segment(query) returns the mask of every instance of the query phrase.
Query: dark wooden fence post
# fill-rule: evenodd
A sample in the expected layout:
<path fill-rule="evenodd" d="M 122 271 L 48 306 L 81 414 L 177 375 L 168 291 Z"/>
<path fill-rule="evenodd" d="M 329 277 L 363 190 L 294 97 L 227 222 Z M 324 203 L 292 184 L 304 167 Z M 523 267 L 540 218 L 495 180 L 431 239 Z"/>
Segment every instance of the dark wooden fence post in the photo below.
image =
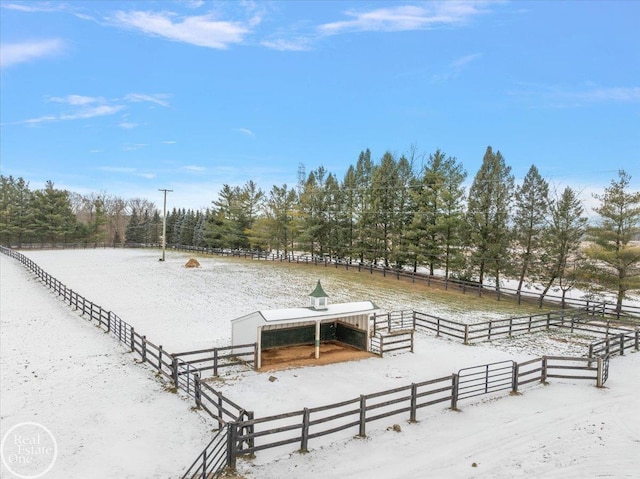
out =
<path fill-rule="evenodd" d="M 230 471 L 234 471 L 236 468 L 237 444 L 237 424 L 233 422 L 227 423 L 227 467 Z"/>
<path fill-rule="evenodd" d="M 175 388 L 178 389 L 179 387 L 178 363 L 178 359 L 176 356 L 172 355 L 171 354 L 172 360 L 172 374 Z"/>
<path fill-rule="evenodd" d="M 107 317 L 107 332 L 109 333 L 111 330 L 111 311 L 109 311 Z M 102 314 L 102 307 L 101 309 L 101 316 Z"/>
<path fill-rule="evenodd" d="M 620 354 L 621 356 L 624 355 L 624 345 L 625 335 L 626 334 L 622 333 L 620 335 Z"/>
<path fill-rule="evenodd" d="M 201 387 L 199 375 L 198 373 L 194 373 L 193 375 L 194 383 L 194 395 L 197 408 L 201 408 Z M 187 383 L 188 385 L 188 380 Z"/>
<path fill-rule="evenodd" d="M 214 377 L 217 377 L 218 375 L 218 349 L 216 348 L 214 349 L 213 366 L 213 371 Z"/>
<path fill-rule="evenodd" d="M 542 359 L 541 381 L 541 382 L 546 384 L 547 375 L 547 371 L 548 361 L 546 356 L 543 356 Z"/>
<path fill-rule="evenodd" d="M 366 437 L 366 396 L 362 395 L 360 397 L 359 426 L 359 430 L 358 437 Z"/>
<path fill-rule="evenodd" d="M 455 372 L 452 376 L 451 399 L 451 409 L 455 411 L 456 409 L 457 411 L 458 392 L 459 386 L 459 377 Z"/>
<path fill-rule="evenodd" d="M 308 452 L 308 444 L 309 428 L 310 414 L 308 408 L 303 408 L 303 419 L 301 439 L 301 443 L 300 452 Z"/>
<path fill-rule="evenodd" d="M 597 359 L 597 369 L 596 386 L 601 388 L 602 387 L 603 387 L 604 382 L 603 377 L 604 379 L 604 369 L 603 371 L 604 362 L 602 357 L 598 356 Z"/>
<path fill-rule="evenodd" d="M 469 325 L 467 324 L 465 324 L 464 337 L 464 344 L 467 345 L 469 344 Z"/>
<path fill-rule="evenodd" d="M 250 437 L 247 443 L 247 444 L 249 448 L 253 448 L 255 444 L 255 439 L 254 437 Z M 247 411 L 246 413 L 248 421 L 253 421 L 254 417 L 254 412 L 252 411 Z M 252 424 L 246 427 L 248 434 L 252 435 L 254 432 L 254 425 Z"/>
<path fill-rule="evenodd" d="M 411 383 L 411 396 L 410 413 L 410 417 L 409 422 L 416 422 L 417 400 L 417 386 L 415 383 Z"/>
<path fill-rule="evenodd" d="M 146 362 L 146 348 L 147 350 L 146 341 L 146 337 L 144 334 L 142 337 L 142 361 L 145 362 Z"/>
<path fill-rule="evenodd" d="M 512 393 L 518 393 L 519 379 L 519 365 L 514 360 L 513 364 L 512 377 Z"/>
<path fill-rule="evenodd" d="M 216 391 L 217 398 L 217 402 L 216 407 L 217 405 L 218 419 L 219 424 L 220 428 L 224 423 L 222 418 L 224 414 L 223 399 L 223 395 L 219 392 Z"/>

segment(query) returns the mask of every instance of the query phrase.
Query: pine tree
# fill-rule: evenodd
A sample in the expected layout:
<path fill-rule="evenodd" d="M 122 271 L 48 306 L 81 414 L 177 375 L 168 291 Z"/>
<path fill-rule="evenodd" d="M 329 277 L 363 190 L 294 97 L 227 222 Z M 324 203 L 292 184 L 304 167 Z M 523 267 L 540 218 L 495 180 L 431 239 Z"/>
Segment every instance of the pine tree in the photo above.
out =
<path fill-rule="evenodd" d="M 20 247 L 24 241 L 30 241 L 33 237 L 33 232 L 32 228 L 34 211 L 32 206 L 33 194 L 30 190 L 27 182 L 22 178 L 15 179 L 11 176 L 7 177 L 0 175 L 0 243 L 7 245 L 16 245 Z"/>
<path fill-rule="evenodd" d="M 355 214 L 356 218 L 355 231 L 355 255 L 359 257 L 360 261 L 368 260 L 375 261 L 376 259 L 370 234 L 374 227 L 373 217 L 371 209 L 371 201 L 374 195 L 371 190 L 374 165 L 371 159 L 371 154 L 369 148 L 365 151 L 360 153 L 355 170 L 355 201 L 356 205 Z"/>
<path fill-rule="evenodd" d="M 483 285 L 486 272 L 493 272 L 496 282 L 496 288 L 500 288 L 500 275 L 506 268 L 508 264 L 510 240 L 509 219 L 509 212 L 514 184 L 514 179 L 500 152 L 493 153 L 492 149 L 489 145 L 485 153 L 482 164 L 475 177 L 469 192 L 467 215 L 468 237 L 468 243 L 471 248 L 470 267 L 478 274 L 479 282 Z"/>
<path fill-rule="evenodd" d="M 420 263 L 427 264 L 432 276 L 436 267 L 443 267 L 447 278 L 452 266 L 460 267 L 462 258 L 461 243 L 464 190 L 462 184 L 467 174 L 455 158 L 447 157 L 444 152 L 439 150 L 430 155 L 427 163 L 423 169 L 422 176 L 414 182 L 412 192 L 416 208 L 412 223 L 409 229 L 410 235 L 413 240 L 412 247 Z"/>
<path fill-rule="evenodd" d="M 326 194 L 325 183 L 327 179 L 327 171 L 322 165 L 315 170 L 309 173 L 300 196 L 300 211 L 301 233 L 299 238 L 302 243 L 307 246 L 312 255 L 328 253 L 328 234 L 329 228 L 327 219 L 328 207 L 326 199 Z"/>
<path fill-rule="evenodd" d="M 389 151 L 383 155 L 379 165 L 375 168 L 372 176 L 370 192 L 370 220 L 373 227 L 370 232 L 374 255 L 374 262 L 382 259 L 385 267 L 389 267 L 392 254 L 393 240 L 396 236 L 398 221 L 397 215 L 398 199 L 398 190 L 400 186 L 397 161 Z"/>
<path fill-rule="evenodd" d="M 35 191 L 32 204 L 34 213 L 32 222 L 34 233 L 41 242 L 57 243 L 58 242 L 67 242 L 78 239 L 78 222 L 72 210 L 69 191 L 55 189 L 53 181 L 47 181 L 44 189 Z"/>
<path fill-rule="evenodd" d="M 140 222 L 136 208 L 133 208 L 128 222 L 125 231 L 125 244 L 137 244 L 143 242 L 141 237 Z"/>
<path fill-rule="evenodd" d="M 532 164 L 521 185 L 517 187 L 515 195 L 514 234 L 515 257 L 519 280 L 517 288 L 518 295 L 521 291 L 525 280 L 533 273 L 531 269 L 536 267 L 535 259 L 540 256 L 544 229 L 547 222 L 548 206 L 549 202 L 548 195 L 548 184 L 541 176 L 536 166 Z"/>
<path fill-rule="evenodd" d="M 575 285 L 577 268 L 580 260 L 580 245 L 586 229 L 587 218 L 583 216 L 584 210 L 582 203 L 574 191 L 570 187 L 566 187 L 559 198 L 555 198 L 550 202 L 549 211 L 549 225 L 543 230 L 541 254 L 539 258 L 539 265 L 535 270 L 535 279 L 545 285 L 540 299 L 542 301 L 552 286 L 557 282 L 562 290 L 564 295 L 570 286 Z"/>
<path fill-rule="evenodd" d="M 351 165 L 347 170 L 340 187 L 342 192 L 343 206 L 341 214 L 341 224 L 340 224 L 342 240 L 347 252 L 345 254 L 352 258 L 356 255 L 355 247 L 356 233 L 356 227 L 358 216 L 357 189 L 357 185 L 355 168 Z"/>
<path fill-rule="evenodd" d="M 584 250 L 591 262 L 590 279 L 596 282 L 603 289 L 613 291 L 616 295 L 616 306 L 619 313 L 628 290 L 640 289 L 640 247 L 631 242 L 640 235 L 640 192 L 628 191 L 631 178 L 624 170 L 619 170 L 618 175 L 618 180 L 613 180 L 603 195 L 594 195 L 600 202 L 599 206 L 593 210 L 600 216 L 599 224 L 588 228 L 588 237 L 591 244 Z"/>

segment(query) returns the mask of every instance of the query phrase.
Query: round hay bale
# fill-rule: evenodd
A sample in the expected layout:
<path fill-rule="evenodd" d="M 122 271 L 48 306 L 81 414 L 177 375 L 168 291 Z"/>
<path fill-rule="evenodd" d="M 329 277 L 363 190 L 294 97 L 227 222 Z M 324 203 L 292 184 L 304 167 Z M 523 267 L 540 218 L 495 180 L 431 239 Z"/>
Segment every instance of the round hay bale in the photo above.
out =
<path fill-rule="evenodd" d="M 196 268 L 200 267 L 200 263 L 194 258 L 192 258 L 188 260 L 188 261 L 185 265 L 186 268 Z"/>

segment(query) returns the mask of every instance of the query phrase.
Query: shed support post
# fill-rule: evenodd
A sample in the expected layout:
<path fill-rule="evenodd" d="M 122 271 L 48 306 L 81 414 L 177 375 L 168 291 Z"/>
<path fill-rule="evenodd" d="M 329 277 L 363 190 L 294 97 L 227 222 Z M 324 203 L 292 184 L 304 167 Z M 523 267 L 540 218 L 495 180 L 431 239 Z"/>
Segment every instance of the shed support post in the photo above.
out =
<path fill-rule="evenodd" d="M 320 353 L 320 322 L 316 320 L 315 327 L 315 359 L 319 359 Z"/>
<path fill-rule="evenodd" d="M 262 327 L 259 327 L 257 332 L 256 353 L 255 352 L 256 358 L 256 368 L 258 371 L 261 367 L 261 339 Z"/>

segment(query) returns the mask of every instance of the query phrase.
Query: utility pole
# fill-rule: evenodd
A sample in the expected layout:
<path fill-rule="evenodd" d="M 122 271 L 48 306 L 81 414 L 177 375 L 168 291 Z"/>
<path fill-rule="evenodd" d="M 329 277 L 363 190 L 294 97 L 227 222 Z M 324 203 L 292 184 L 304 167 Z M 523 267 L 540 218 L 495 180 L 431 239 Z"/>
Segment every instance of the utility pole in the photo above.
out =
<path fill-rule="evenodd" d="M 166 239 L 166 215 L 167 193 L 169 192 L 173 192 L 173 190 L 165 189 L 159 189 L 158 191 L 164 192 L 164 199 L 163 220 L 163 224 L 162 247 L 162 256 L 161 261 L 165 261 Z"/>

